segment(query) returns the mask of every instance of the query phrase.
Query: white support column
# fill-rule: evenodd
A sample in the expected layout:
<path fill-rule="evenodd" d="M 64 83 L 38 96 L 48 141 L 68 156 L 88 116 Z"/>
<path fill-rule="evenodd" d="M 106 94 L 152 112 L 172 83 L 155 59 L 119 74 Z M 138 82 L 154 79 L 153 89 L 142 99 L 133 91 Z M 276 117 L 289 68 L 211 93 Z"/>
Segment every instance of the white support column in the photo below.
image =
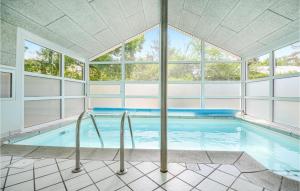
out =
<path fill-rule="evenodd" d="M 247 64 L 245 59 L 243 58 L 242 57 L 241 68 L 241 109 L 244 114 L 246 111 L 246 102 L 245 98 L 246 94 L 246 87 L 247 71 Z"/>
<path fill-rule="evenodd" d="M 274 54 L 272 50 L 269 54 L 270 55 L 269 58 L 270 75 L 269 90 L 269 102 L 270 106 L 269 108 L 270 112 L 270 116 L 269 118 L 272 123 L 274 120 L 274 99 L 273 101 L 274 95 L 274 71 L 275 63 Z"/>
<path fill-rule="evenodd" d="M 88 85 L 90 85 L 89 80 L 89 60 L 85 60 L 84 69 L 84 75 L 85 85 L 85 89 L 84 96 L 85 94 L 84 104 L 85 108 L 83 109 L 87 110 L 89 106 L 89 97 L 90 93 L 89 90 L 90 86 Z"/>
<path fill-rule="evenodd" d="M 61 54 L 62 58 L 61 59 L 61 68 L 60 72 L 61 72 L 60 76 L 62 77 L 61 80 L 61 119 L 64 119 L 65 117 L 65 113 L 64 109 L 65 107 L 64 108 L 65 102 L 65 96 L 64 98 L 65 94 L 64 90 L 65 88 L 64 89 L 65 85 L 64 76 L 64 71 L 65 67 L 64 69 L 65 63 L 64 54 Z"/>
<path fill-rule="evenodd" d="M 121 69 L 122 77 L 120 86 L 121 102 L 121 107 L 124 108 L 125 106 L 125 81 L 126 76 L 125 59 L 125 43 L 122 43 L 121 52 Z"/>
<path fill-rule="evenodd" d="M 168 24 L 168 0 L 161 0 L 161 4 L 160 9 L 161 7 L 160 15 L 161 13 L 160 24 L 160 97 L 161 103 L 160 107 L 161 111 L 161 131 L 160 152 L 160 161 L 161 165 L 160 167 L 160 171 L 164 173 L 167 172 L 167 163 L 168 159 L 167 154 L 168 149 L 167 144 L 167 115 L 168 117 L 167 108 L 168 110 L 167 103 L 167 53 Z"/>
<path fill-rule="evenodd" d="M 201 108 L 205 108 L 205 100 L 204 102 L 205 94 L 205 43 L 202 39 L 201 44 L 201 83 L 200 81 L 201 85 L 201 101 L 200 99 L 201 103 Z"/>

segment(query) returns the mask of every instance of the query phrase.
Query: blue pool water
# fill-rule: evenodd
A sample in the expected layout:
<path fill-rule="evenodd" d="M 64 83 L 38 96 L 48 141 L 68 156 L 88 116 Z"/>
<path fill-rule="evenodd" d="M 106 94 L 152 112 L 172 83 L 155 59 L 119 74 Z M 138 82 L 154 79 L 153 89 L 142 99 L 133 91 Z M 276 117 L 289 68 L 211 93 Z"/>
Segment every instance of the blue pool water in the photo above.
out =
<path fill-rule="evenodd" d="M 277 171 L 291 171 L 295 174 L 299 174 L 300 166 L 300 156 L 299 139 L 298 139 L 257 126 L 235 118 L 187 118 L 171 117 L 168 122 L 168 145 L 169 149 L 197 150 L 240 151 L 245 151 L 268 168 Z M 158 149 L 160 137 L 160 118 L 132 117 L 132 124 L 136 148 Z M 31 145 L 75 147 L 75 123 L 14 143 L 16 144 Z M 105 117 L 97 117 L 96 120 L 104 141 L 105 148 L 119 148 L 119 134 L 120 118 L 107 116 Z M 100 143 L 90 119 L 86 119 L 82 122 L 81 135 L 81 147 L 101 147 Z M 125 144 L 127 148 L 131 148 L 130 136 L 128 128 L 126 126 L 125 137 Z"/>

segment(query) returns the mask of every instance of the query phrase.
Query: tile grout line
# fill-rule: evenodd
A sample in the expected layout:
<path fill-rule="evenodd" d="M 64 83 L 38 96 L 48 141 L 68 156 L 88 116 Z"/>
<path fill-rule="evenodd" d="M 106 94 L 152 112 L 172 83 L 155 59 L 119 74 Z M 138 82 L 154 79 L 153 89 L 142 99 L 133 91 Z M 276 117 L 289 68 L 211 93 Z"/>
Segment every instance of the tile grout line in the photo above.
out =
<path fill-rule="evenodd" d="M 2 188 L 3 190 L 4 191 L 5 189 L 6 183 L 8 178 L 8 174 L 9 174 L 10 169 L 9 166 L 6 174 L 4 183 Z M 9 165 L 10 164 L 11 164 L 13 157 L 14 156 L 11 156 L 10 161 Z"/>
<path fill-rule="evenodd" d="M 118 149 L 112 160 L 113 161 L 114 161 L 118 154 L 120 149 Z"/>
<path fill-rule="evenodd" d="M 66 191 L 68 190 L 66 186 L 65 182 L 61 173 L 60 168 L 59 166 L 56 158 L 54 158 L 55 162 L 56 166 L 57 164 L 58 171 L 62 180 L 62 182 Z"/>
<path fill-rule="evenodd" d="M 240 160 L 240 159 L 244 153 L 243 151 L 239 156 L 232 164 L 233 165 L 235 165 L 236 162 Z"/>
<path fill-rule="evenodd" d="M 33 164 L 33 185 L 34 191 L 36 190 L 36 184 L 35 181 L 36 183 L 35 178 L 35 173 L 34 162 Z"/>
<path fill-rule="evenodd" d="M 213 161 L 212 161 L 210 156 L 209 155 L 207 151 L 205 151 L 206 154 L 211 163 L 214 164 Z M 197 164 L 198 164 L 198 163 L 197 162 Z"/>

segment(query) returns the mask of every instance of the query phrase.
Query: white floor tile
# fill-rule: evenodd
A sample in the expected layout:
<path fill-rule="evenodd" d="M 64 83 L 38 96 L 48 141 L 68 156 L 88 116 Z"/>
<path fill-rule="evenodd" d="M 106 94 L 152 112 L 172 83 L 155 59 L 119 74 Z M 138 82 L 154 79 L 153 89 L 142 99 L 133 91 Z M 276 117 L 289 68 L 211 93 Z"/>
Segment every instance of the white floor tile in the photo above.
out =
<path fill-rule="evenodd" d="M 127 173 L 123 175 L 119 175 L 119 176 L 125 183 L 129 183 L 141 177 L 142 176 L 144 175 L 141 172 L 134 168 L 131 168 Z"/>
<path fill-rule="evenodd" d="M 66 161 L 59 162 L 58 165 L 60 170 L 62 170 L 70 168 L 74 168 L 75 166 L 75 160 L 64 160 Z"/>
<path fill-rule="evenodd" d="M 177 176 L 180 179 L 188 183 L 193 186 L 195 186 L 201 182 L 205 177 L 201 175 L 197 174 L 197 173 L 190 170 L 187 170 Z"/>
<path fill-rule="evenodd" d="M 99 191 L 97 187 L 93 184 L 84 188 L 80 189 L 80 191 Z"/>
<path fill-rule="evenodd" d="M 174 178 L 172 179 L 168 182 L 161 186 L 165 189 L 169 191 L 187 191 L 192 189 L 192 187 L 187 184 L 179 179 L 178 178 Z"/>
<path fill-rule="evenodd" d="M 174 177 L 173 175 L 169 173 L 170 172 L 164 173 L 160 172 L 160 169 L 158 169 L 152 172 L 147 175 L 149 177 L 158 184 L 161 185 L 167 181 Z"/>
<path fill-rule="evenodd" d="M 190 170 L 197 171 L 199 170 L 198 164 L 196 163 L 187 163 L 186 166 L 186 168 Z"/>
<path fill-rule="evenodd" d="M 92 184 L 93 184 L 92 179 L 91 181 L 90 177 L 86 174 L 79 176 L 69 180 L 65 181 L 66 186 L 68 190 L 68 191 L 72 191 L 80 189 Z"/>
<path fill-rule="evenodd" d="M 60 175 L 58 172 L 56 173 L 45 176 L 35 179 L 35 181 L 36 189 L 40 189 L 51 185 L 56 184 L 60 182 L 62 182 L 62 180 Z"/>
<path fill-rule="evenodd" d="M 117 172 L 120 168 L 120 163 L 118 162 L 115 163 L 111 164 L 110 163 L 109 168 L 110 168 L 115 172 Z M 124 164 L 124 165 L 126 169 L 129 169 L 133 166 L 131 164 L 125 161 Z"/>
<path fill-rule="evenodd" d="M 62 171 L 60 171 L 63 179 L 66 180 L 77 177 L 78 176 L 82 175 L 86 173 L 83 168 L 82 171 L 75 173 L 72 172 L 73 169 L 66 169 Z"/>
<path fill-rule="evenodd" d="M 100 190 L 109 191 L 113 191 L 118 189 L 126 185 L 121 181 L 121 179 L 115 175 L 114 176 L 107 178 L 101 181 L 96 184 L 97 186 Z"/>
<path fill-rule="evenodd" d="M 180 165 L 176 163 L 169 163 L 168 166 L 168 172 L 169 172 L 174 175 L 176 175 L 185 170 L 186 168 L 181 165 Z"/>
<path fill-rule="evenodd" d="M 226 191 L 227 189 L 227 187 L 223 185 L 211 180 L 207 178 L 201 182 L 196 188 L 202 191 Z"/>
<path fill-rule="evenodd" d="M 42 189 L 40 190 L 38 191 L 65 191 L 66 190 L 64 184 L 63 183 L 59 183 Z"/>
<path fill-rule="evenodd" d="M 83 164 L 83 166 L 86 170 L 87 171 L 89 172 L 100 168 L 105 166 L 104 162 L 100 161 L 93 161 Z"/>
<path fill-rule="evenodd" d="M 54 165 L 51 165 L 35 169 L 35 176 L 36 178 L 50 174 L 54 173 L 58 171 L 57 165 L 56 164 L 52 164 Z"/>
<path fill-rule="evenodd" d="M 12 185 L 26 181 L 34 179 L 33 178 L 33 170 L 28 171 L 17 174 L 13 175 L 7 177 L 6 186 L 8 186 Z"/>
<path fill-rule="evenodd" d="M 36 160 L 34 164 L 34 167 L 37 168 L 38 168 L 54 164 L 56 163 L 54 159 L 42 159 L 40 160 Z"/>
<path fill-rule="evenodd" d="M 158 187 L 159 186 L 152 181 L 152 180 L 145 176 L 141 178 L 140 178 L 129 184 L 129 186 L 132 190 L 137 191 L 151 191 Z"/>
<path fill-rule="evenodd" d="M 241 172 L 233 165 L 222 165 L 217 169 L 224 172 L 225 172 L 234 176 L 238 176 Z"/>
<path fill-rule="evenodd" d="M 238 178 L 231 187 L 232 188 L 239 191 L 262 191 L 263 189 L 264 188 L 255 185 L 249 182 L 244 180 L 245 179 Z"/>
<path fill-rule="evenodd" d="M 143 162 L 139 164 L 135 166 L 135 167 L 141 171 L 145 174 L 146 174 L 158 168 L 158 166 L 157 166 L 151 162 Z"/>
<path fill-rule="evenodd" d="M 121 188 L 116 191 L 133 191 L 127 186 L 125 186 Z"/>
<path fill-rule="evenodd" d="M 34 189 L 34 185 L 33 180 L 25 182 L 18 184 L 14 185 L 10 187 L 5 188 L 6 191 L 33 191 Z"/>
<path fill-rule="evenodd" d="M 113 175 L 114 174 L 108 167 L 105 167 L 98 169 L 91 172 L 89 172 L 90 177 L 92 178 L 94 182 L 97 182 L 106 178 Z"/>
<path fill-rule="evenodd" d="M 197 172 L 204 176 L 208 176 L 213 170 L 214 172 L 214 168 L 210 166 L 203 164 L 198 164 L 199 168 L 199 172 L 198 170 Z"/>
<path fill-rule="evenodd" d="M 209 178 L 226 186 L 230 186 L 232 184 L 236 177 L 233 176 L 225 173 L 218 170 L 214 171 L 210 176 L 209 174 Z"/>

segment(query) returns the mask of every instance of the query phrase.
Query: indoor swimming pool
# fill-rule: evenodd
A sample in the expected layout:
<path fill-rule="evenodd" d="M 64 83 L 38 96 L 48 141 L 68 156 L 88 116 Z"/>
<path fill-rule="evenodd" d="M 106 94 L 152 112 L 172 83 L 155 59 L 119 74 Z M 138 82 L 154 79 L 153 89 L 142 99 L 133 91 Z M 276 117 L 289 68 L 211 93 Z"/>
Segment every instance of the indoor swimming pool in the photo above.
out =
<path fill-rule="evenodd" d="M 296 176 L 299 176 L 300 162 L 300 156 L 299 139 L 276 132 L 244 121 L 233 117 L 191 117 L 174 117 L 169 117 L 168 124 L 168 148 L 179 150 L 204 150 L 227 151 L 245 151 L 268 168 L 282 174 L 289 172 Z M 135 148 L 142 149 L 159 149 L 160 133 L 160 118 L 156 117 L 143 117 L 140 116 L 131 118 Z M 34 136 L 22 140 L 14 141 L 14 144 L 27 145 L 73 147 L 75 146 L 75 123 Z M 95 118 L 103 140 L 105 148 L 119 148 L 120 126 L 120 118 L 115 116 L 101 116 Z M 102 147 L 91 120 L 85 118 L 82 122 L 81 133 L 81 147 L 89 147 L 98 148 Z M 126 148 L 132 148 L 129 128 L 127 123 L 125 129 L 125 144 Z"/>

